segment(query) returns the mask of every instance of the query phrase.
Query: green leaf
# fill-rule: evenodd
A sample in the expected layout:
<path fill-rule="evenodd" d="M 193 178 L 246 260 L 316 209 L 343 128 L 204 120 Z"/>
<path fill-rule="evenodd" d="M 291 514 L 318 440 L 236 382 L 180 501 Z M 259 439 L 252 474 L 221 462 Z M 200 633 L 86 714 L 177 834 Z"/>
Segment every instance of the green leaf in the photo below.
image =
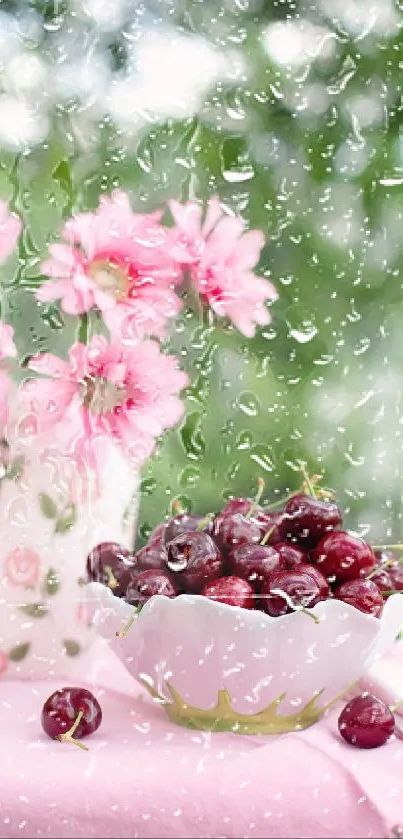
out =
<path fill-rule="evenodd" d="M 53 179 L 59 184 L 64 193 L 66 200 L 65 205 L 63 209 L 65 214 L 70 215 L 72 210 L 73 200 L 73 187 L 71 175 L 71 170 L 69 162 L 67 159 L 62 159 L 52 172 Z"/>
<path fill-rule="evenodd" d="M 180 430 L 181 439 L 187 455 L 191 460 L 198 460 L 204 455 L 205 449 L 205 441 L 202 432 L 202 415 L 198 412 L 193 412 L 187 416 Z"/>
<path fill-rule="evenodd" d="M 47 573 L 45 578 L 44 585 L 44 589 L 45 593 L 51 596 L 55 595 L 58 591 L 60 587 L 60 582 L 56 569 L 50 568 Z"/>
<path fill-rule="evenodd" d="M 30 617 L 37 618 L 42 618 L 48 615 L 48 610 L 44 604 L 40 602 L 35 603 L 20 605 L 19 607 L 20 610 Z"/>
<path fill-rule="evenodd" d="M 42 513 L 46 518 L 51 519 L 56 518 L 58 514 L 58 510 L 56 505 L 52 498 L 46 493 L 40 493 L 38 496 L 39 505 Z"/>
<path fill-rule="evenodd" d="M 25 461 L 23 456 L 18 456 L 12 460 L 8 466 L 6 470 L 5 477 L 10 480 L 15 480 L 21 476 Z"/>
<path fill-rule="evenodd" d="M 55 527 L 55 533 L 63 534 L 67 532 L 75 525 L 77 516 L 76 505 L 70 503 L 62 512 L 57 521 Z"/>
<path fill-rule="evenodd" d="M 65 639 L 63 642 L 63 647 L 67 655 L 71 657 L 75 657 L 80 653 L 81 649 L 80 645 L 75 640 L 69 639 Z"/>
<path fill-rule="evenodd" d="M 8 654 L 9 661 L 16 662 L 22 661 L 28 653 L 30 649 L 31 644 L 27 642 L 25 643 L 21 643 L 12 648 Z"/>

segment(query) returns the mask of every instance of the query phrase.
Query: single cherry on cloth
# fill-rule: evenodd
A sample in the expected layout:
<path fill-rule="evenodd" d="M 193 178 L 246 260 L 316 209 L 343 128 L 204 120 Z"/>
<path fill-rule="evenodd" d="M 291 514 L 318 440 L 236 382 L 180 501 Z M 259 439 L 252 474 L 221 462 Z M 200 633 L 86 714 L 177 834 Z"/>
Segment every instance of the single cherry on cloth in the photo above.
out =
<path fill-rule="evenodd" d="M 285 562 L 275 548 L 267 545 L 255 544 L 245 544 L 236 547 L 229 553 L 226 564 L 226 567 L 230 574 L 246 580 L 252 584 L 256 591 L 260 590 L 262 582 L 275 572 L 282 570 L 286 567 Z"/>
<path fill-rule="evenodd" d="M 364 613 L 379 617 L 382 613 L 384 603 L 382 593 L 374 581 L 368 579 L 358 579 L 348 581 L 337 587 L 334 591 L 334 598 L 349 604 Z"/>
<path fill-rule="evenodd" d="M 248 581 L 236 576 L 227 576 L 215 580 L 206 585 L 202 590 L 201 594 L 209 599 L 232 606 L 237 606 L 246 609 L 253 609 L 256 595 L 252 586 Z"/>
<path fill-rule="evenodd" d="M 341 526 L 342 520 L 341 512 L 334 502 L 322 500 L 310 495 L 299 493 L 289 499 L 285 506 L 283 523 L 281 528 L 284 538 L 292 538 L 301 544 L 311 548 L 315 547 L 320 540 L 328 533 Z"/>
<path fill-rule="evenodd" d="M 100 582 L 109 587 L 116 596 L 124 596 L 128 582 L 135 563 L 132 555 L 129 550 L 117 543 L 113 542 L 103 542 L 95 546 L 88 555 L 86 566 L 88 578 L 92 581 Z"/>
<path fill-rule="evenodd" d="M 272 617 L 276 617 L 302 609 L 306 610 L 316 605 L 322 598 L 319 584 L 307 570 L 305 564 L 290 571 L 281 571 L 274 574 L 262 585 L 260 604 L 260 608 Z"/>
<path fill-rule="evenodd" d="M 157 568 L 148 568 L 150 569 L 133 574 L 129 582 L 125 595 L 125 600 L 132 605 L 142 605 L 155 595 L 159 595 L 174 599 L 180 592 L 173 575 L 165 570 L 161 570 Z"/>
<path fill-rule="evenodd" d="M 74 687 L 65 687 L 57 690 L 45 702 L 42 710 L 41 721 L 44 732 L 52 739 L 72 743 L 85 750 L 88 748 L 79 741 L 92 734 L 100 727 L 102 719 L 102 710 L 98 701 L 88 689 Z"/>
<path fill-rule="evenodd" d="M 367 692 L 355 697 L 346 704 L 339 717 L 338 722 L 339 731 L 344 740 L 350 744 L 362 749 L 376 748 L 386 743 L 394 732 L 395 724 L 395 718 L 390 708 L 380 699 Z"/>
<path fill-rule="evenodd" d="M 179 585 L 182 589 L 192 593 L 198 593 L 208 583 L 222 575 L 223 569 L 223 559 L 218 547 L 211 537 L 206 533 L 198 531 L 191 531 L 178 536 L 168 544 L 166 566 L 174 574 Z"/>
<path fill-rule="evenodd" d="M 371 547 L 361 539 L 352 535 L 345 531 L 334 531 L 325 536 L 319 543 L 313 552 L 312 557 L 313 561 L 327 578 L 335 578 L 339 583 L 365 576 L 375 567 L 375 558 Z"/>

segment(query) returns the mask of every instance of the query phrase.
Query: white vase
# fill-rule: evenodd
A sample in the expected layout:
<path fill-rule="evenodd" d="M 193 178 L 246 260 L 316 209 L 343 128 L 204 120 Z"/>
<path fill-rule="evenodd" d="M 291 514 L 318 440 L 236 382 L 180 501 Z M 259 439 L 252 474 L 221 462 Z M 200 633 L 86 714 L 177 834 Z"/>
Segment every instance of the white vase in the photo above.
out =
<path fill-rule="evenodd" d="M 72 462 L 59 456 L 57 450 L 49 448 L 39 454 L 33 449 L 13 458 L 0 472 L 0 678 L 46 678 L 69 675 L 73 671 L 79 656 L 89 656 L 94 632 L 83 601 L 83 582 L 88 552 L 100 542 L 114 541 L 128 548 L 133 547 L 138 504 L 139 476 L 118 450 L 111 445 L 107 450 L 96 486 L 89 476 L 78 475 Z"/>

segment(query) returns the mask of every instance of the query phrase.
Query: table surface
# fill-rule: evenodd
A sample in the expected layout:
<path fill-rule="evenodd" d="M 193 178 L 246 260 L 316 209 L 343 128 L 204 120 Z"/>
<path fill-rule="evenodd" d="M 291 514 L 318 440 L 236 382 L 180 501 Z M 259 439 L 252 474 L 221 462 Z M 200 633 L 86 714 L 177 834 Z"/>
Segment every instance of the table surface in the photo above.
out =
<path fill-rule="evenodd" d="M 44 699 L 64 682 L 2 682 L 0 688 L 1 757 L 0 762 L 0 837 L 95 837 L 188 837 L 250 839 L 257 837 L 392 837 L 395 824 L 403 824 L 403 740 L 395 737 L 381 749 L 361 751 L 344 744 L 337 732 L 337 709 L 306 731 L 273 737 L 256 737 L 199 732 L 180 728 L 169 722 L 162 709 L 152 703 L 109 652 L 101 650 L 95 675 L 77 671 L 76 685 L 88 683 L 88 677 L 97 683 L 96 692 L 103 708 L 103 724 L 97 733 L 87 740 L 89 752 L 50 740 L 41 732 L 40 715 Z M 395 679 L 403 688 L 403 655 L 398 650 L 384 663 L 379 682 Z"/>

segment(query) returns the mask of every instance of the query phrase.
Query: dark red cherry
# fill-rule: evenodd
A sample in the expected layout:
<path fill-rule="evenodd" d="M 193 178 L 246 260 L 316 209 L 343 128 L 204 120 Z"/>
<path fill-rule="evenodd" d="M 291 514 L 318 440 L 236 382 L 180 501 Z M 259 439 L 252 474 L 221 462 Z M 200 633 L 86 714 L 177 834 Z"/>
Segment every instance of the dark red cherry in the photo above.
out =
<path fill-rule="evenodd" d="M 245 580 L 235 576 L 229 576 L 216 579 L 205 586 L 201 593 L 204 596 L 218 602 L 247 609 L 253 609 L 254 605 L 255 595 L 252 585 Z"/>
<path fill-rule="evenodd" d="M 152 569 L 166 570 L 166 564 L 167 553 L 165 547 L 158 542 L 146 545 L 137 552 L 134 557 L 134 570 L 142 571 Z"/>
<path fill-rule="evenodd" d="M 395 718 L 389 707 L 381 700 L 369 693 L 365 693 L 355 697 L 346 704 L 339 717 L 338 722 L 339 731 L 344 740 L 352 745 L 363 749 L 376 748 L 386 743 L 394 732 L 395 724 Z"/>
<path fill-rule="evenodd" d="M 167 522 L 163 521 L 155 527 L 149 537 L 148 541 L 148 545 L 152 545 L 156 544 L 161 545 L 165 545 L 165 533 Z"/>
<path fill-rule="evenodd" d="M 293 543 L 289 542 L 278 542 L 275 546 L 276 550 L 284 560 L 285 564 L 285 569 L 289 570 L 293 569 L 302 563 L 308 563 L 309 557 L 307 551 Z"/>
<path fill-rule="evenodd" d="M 280 512 L 265 512 L 261 506 L 257 504 L 253 499 L 247 498 L 236 498 L 227 502 L 218 516 L 223 517 L 237 515 L 243 516 L 258 526 L 261 532 L 262 539 L 270 529 L 272 532 L 266 543 L 272 545 L 281 539 L 280 526 L 283 514 Z"/>
<path fill-rule="evenodd" d="M 377 549 L 373 551 L 376 565 L 379 566 L 391 567 L 396 565 L 397 563 L 395 556 L 393 552 L 386 549 Z"/>
<path fill-rule="evenodd" d="M 259 525 L 251 518 L 246 518 L 242 513 L 236 513 L 228 514 L 221 512 L 214 518 L 212 534 L 218 545 L 226 552 L 239 545 L 251 543 L 259 543 L 262 537 Z"/>
<path fill-rule="evenodd" d="M 303 563 L 296 566 L 296 570 L 302 570 L 313 578 L 319 587 L 321 597 L 319 598 L 322 600 L 326 600 L 330 595 L 331 591 L 329 583 L 318 567 L 311 564 L 307 564 Z"/>
<path fill-rule="evenodd" d="M 284 517 L 284 512 L 268 512 L 263 514 L 258 518 L 258 523 L 260 527 L 263 539 L 265 539 L 265 544 L 270 545 L 277 546 L 277 544 L 283 540 L 282 532 L 282 528 Z M 266 535 L 270 533 L 268 537 Z"/>
<path fill-rule="evenodd" d="M 88 578 L 92 581 L 100 582 L 109 587 L 116 596 L 124 596 L 130 576 L 135 564 L 132 554 L 125 548 L 119 544 L 114 542 L 103 542 L 94 547 L 88 556 L 86 565 Z"/>
<path fill-rule="evenodd" d="M 57 690 L 45 702 L 42 710 L 41 721 L 43 730 L 50 738 L 64 742 L 70 742 L 85 749 L 79 740 L 92 734 L 99 728 L 102 720 L 102 711 L 98 701 L 91 692 L 83 688 L 65 687 Z"/>
<path fill-rule="evenodd" d="M 154 569 L 150 568 L 139 573 L 135 573 L 128 584 L 126 593 L 125 600 L 132 605 L 141 605 L 148 601 L 153 595 L 160 595 L 173 599 L 179 594 L 179 589 L 176 583 L 174 576 L 165 570 Z"/>
<path fill-rule="evenodd" d="M 287 503 L 285 507 L 282 528 L 283 537 L 296 539 L 300 543 L 310 548 L 314 548 L 324 535 L 339 527 L 342 522 L 342 514 L 334 502 L 321 500 L 309 495 L 300 493 L 293 496 Z"/>
<path fill-rule="evenodd" d="M 374 568 L 375 560 L 371 547 L 361 539 L 343 531 L 334 531 L 323 538 L 312 554 L 313 561 L 326 577 L 335 578 L 338 583 L 366 576 Z"/>
<path fill-rule="evenodd" d="M 275 572 L 286 568 L 285 563 L 275 548 L 270 546 L 257 544 L 245 544 L 234 548 L 228 555 L 226 566 L 230 574 L 246 580 L 252 584 L 256 591 L 260 590 L 263 580 Z"/>
<path fill-rule="evenodd" d="M 397 565 L 388 569 L 388 573 L 392 581 L 393 585 L 391 590 L 403 591 L 403 565 Z"/>
<path fill-rule="evenodd" d="M 166 545 L 175 538 L 182 533 L 196 531 L 204 521 L 204 526 L 200 529 L 205 532 L 211 532 L 211 521 L 205 516 L 193 515 L 186 513 L 181 513 L 171 518 L 166 524 L 164 537 Z"/>
<path fill-rule="evenodd" d="M 223 559 L 218 547 L 211 537 L 206 533 L 198 531 L 191 531 L 179 535 L 168 544 L 166 565 L 169 570 L 174 573 L 179 584 L 184 589 L 193 593 L 198 593 L 208 583 L 222 575 L 223 569 Z"/>
<path fill-rule="evenodd" d="M 369 579 L 378 586 L 381 592 L 391 591 L 395 589 L 390 573 L 384 569 L 381 568 L 375 572 L 371 572 Z"/>
<path fill-rule="evenodd" d="M 376 617 L 380 617 L 383 607 L 383 596 L 377 585 L 372 580 L 360 579 L 345 582 L 334 590 L 334 598 L 340 600 L 353 606 L 362 612 L 372 615 Z"/>
<path fill-rule="evenodd" d="M 291 571 L 281 571 L 273 575 L 262 585 L 260 605 L 261 609 L 271 616 L 276 617 L 303 608 L 312 608 L 322 599 L 319 585 L 309 573 L 300 566 Z"/>

